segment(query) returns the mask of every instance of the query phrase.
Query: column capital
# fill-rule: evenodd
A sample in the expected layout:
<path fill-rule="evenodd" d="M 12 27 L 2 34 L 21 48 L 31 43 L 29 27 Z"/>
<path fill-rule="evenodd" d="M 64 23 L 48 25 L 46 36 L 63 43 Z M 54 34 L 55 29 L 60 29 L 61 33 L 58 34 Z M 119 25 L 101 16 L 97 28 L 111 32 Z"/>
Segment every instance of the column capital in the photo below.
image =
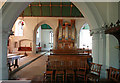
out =
<path fill-rule="evenodd" d="M 93 34 L 103 34 L 105 30 L 104 28 L 98 28 L 96 29 L 91 29 L 90 32 L 91 37 Z"/>

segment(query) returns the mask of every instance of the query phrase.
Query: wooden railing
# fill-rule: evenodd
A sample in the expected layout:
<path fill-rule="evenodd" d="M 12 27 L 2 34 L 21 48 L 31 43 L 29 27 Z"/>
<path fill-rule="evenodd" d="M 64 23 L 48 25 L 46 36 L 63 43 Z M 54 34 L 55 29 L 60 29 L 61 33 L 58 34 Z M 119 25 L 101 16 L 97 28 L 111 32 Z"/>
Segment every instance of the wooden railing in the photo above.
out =
<path fill-rule="evenodd" d="M 59 54 L 73 54 L 84 55 L 88 55 L 92 53 L 92 50 L 86 49 L 51 49 L 50 52 L 51 55 L 54 54 L 52 55 L 56 54 L 54 55 Z"/>

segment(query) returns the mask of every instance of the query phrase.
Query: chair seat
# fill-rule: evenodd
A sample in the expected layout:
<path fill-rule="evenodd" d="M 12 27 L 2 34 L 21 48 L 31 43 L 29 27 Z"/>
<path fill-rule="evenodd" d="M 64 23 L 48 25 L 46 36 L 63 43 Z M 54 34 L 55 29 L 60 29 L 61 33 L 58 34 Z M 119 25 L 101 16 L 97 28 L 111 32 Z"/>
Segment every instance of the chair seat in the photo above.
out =
<path fill-rule="evenodd" d="M 100 77 L 98 75 L 91 73 L 89 74 L 87 74 L 87 78 L 91 78 L 98 79 Z"/>
<path fill-rule="evenodd" d="M 75 81 L 75 72 L 72 70 L 66 70 L 66 78 L 67 82 L 69 78 L 71 79 L 72 77 L 72 81 Z"/>
<path fill-rule="evenodd" d="M 58 77 L 58 79 L 62 78 L 63 83 L 64 81 L 64 71 L 56 71 L 55 74 L 55 80 L 56 82 Z"/>
<path fill-rule="evenodd" d="M 48 80 L 52 81 L 53 73 L 53 71 L 47 71 L 44 73 L 44 77 L 46 81 Z"/>
<path fill-rule="evenodd" d="M 53 74 L 53 71 L 46 71 L 46 74 Z"/>

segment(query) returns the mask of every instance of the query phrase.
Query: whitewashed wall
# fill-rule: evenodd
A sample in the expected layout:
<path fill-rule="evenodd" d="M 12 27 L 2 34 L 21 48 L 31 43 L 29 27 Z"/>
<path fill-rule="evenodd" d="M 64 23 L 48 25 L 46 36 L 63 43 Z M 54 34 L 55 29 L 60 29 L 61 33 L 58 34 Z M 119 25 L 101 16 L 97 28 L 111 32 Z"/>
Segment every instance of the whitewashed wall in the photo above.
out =
<path fill-rule="evenodd" d="M 24 19 L 21 17 L 17 18 L 20 19 L 24 20 L 25 23 L 23 29 L 23 36 L 12 36 L 11 38 L 11 42 L 9 47 L 12 52 L 19 52 L 17 50 L 19 49 L 17 48 L 14 48 L 14 43 L 17 42 L 18 42 L 18 47 L 19 47 L 19 41 L 25 39 L 31 40 L 32 42 L 32 46 L 33 44 L 32 49 L 32 53 L 35 53 L 36 52 L 35 48 L 36 50 L 36 35 L 35 35 L 37 30 L 40 26 L 40 25 L 44 24 L 48 24 L 52 29 L 54 34 L 54 38 L 53 45 L 54 43 L 53 47 L 55 47 L 55 42 L 56 42 L 55 40 L 56 36 L 55 36 L 58 25 L 58 19 L 63 19 L 67 21 L 71 21 L 69 20 L 74 19 L 76 20 L 76 30 L 80 30 L 81 26 L 85 23 L 85 19 L 83 18 L 68 18 L 62 17 L 64 18 L 52 17 L 45 17 L 47 18 L 43 17 L 38 17 L 40 18 L 36 17 L 24 17 Z M 49 41 L 47 39 L 49 39 L 48 33 L 44 32 L 40 32 L 44 34 L 45 33 L 47 34 L 43 35 L 46 37 L 43 37 L 44 38 L 42 41 L 42 36 L 41 37 L 41 45 L 43 48 L 43 44 L 46 43 L 48 48 L 47 50 L 50 49 L 51 45 L 47 44 L 49 43 L 45 41 Z M 14 32 L 15 30 L 15 24 L 12 29 Z M 41 49 L 44 50 L 46 50 L 46 48 Z M 45 38 L 46 40 L 44 40 Z M 43 42 L 45 43 L 42 43 Z"/>
<path fill-rule="evenodd" d="M 53 49 L 50 47 L 54 45 L 49 43 L 50 38 L 49 35 L 50 31 L 54 32 L 53 31 L 52 29 L 42 29 L 41 32 L 41 45 L 42 49 L 40 50 L 48 50 Z M 46 47 L 44 47 L 44 44 L 46 44 Z"/>

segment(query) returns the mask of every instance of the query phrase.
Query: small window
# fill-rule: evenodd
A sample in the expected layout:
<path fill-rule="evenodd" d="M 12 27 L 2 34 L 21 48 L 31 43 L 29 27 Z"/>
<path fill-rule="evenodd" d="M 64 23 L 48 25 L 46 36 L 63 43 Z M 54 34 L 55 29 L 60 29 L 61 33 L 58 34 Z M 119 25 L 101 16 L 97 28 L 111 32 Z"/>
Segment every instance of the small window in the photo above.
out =
<path fill-rule="evenodd" d="M 50 38 L 49 43 L 52 44 L 53 44 L 53 33 L 54 32 L 50 31 Z"/>
<path fill-rule="evenodd" d="M 23 31 L 24 21 L 22 20 L 17 20 L 15 23 L 15 36 L 23 36 Z"/>

